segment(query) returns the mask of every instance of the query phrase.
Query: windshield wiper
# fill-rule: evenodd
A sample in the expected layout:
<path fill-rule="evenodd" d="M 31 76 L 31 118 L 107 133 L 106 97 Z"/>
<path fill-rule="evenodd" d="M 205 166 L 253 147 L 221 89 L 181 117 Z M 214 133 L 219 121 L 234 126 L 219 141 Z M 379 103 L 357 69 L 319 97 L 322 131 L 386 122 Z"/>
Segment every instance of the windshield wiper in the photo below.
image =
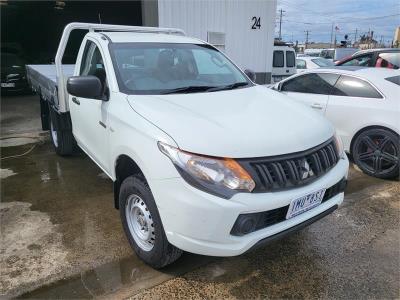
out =
<path fill-rule="evenodd" d="M 185 87 L 182 87 L 164 91 L 162 94 L 166 94 L 181 93 L 193 93 L 198 92 L 207 91 L 214 88 L 218 88 L 215 86 L 189 86 Z"/>
<path fill-rule="evenodd" d="M 215 91 L 226 90 L 230 90 L 238 88 L 243 86 L 247 86 L 248 84 L 248 82 L 237 82 L 235 83 L 223 86 L 213 87 L 207 90 L 208 92 Z"/>

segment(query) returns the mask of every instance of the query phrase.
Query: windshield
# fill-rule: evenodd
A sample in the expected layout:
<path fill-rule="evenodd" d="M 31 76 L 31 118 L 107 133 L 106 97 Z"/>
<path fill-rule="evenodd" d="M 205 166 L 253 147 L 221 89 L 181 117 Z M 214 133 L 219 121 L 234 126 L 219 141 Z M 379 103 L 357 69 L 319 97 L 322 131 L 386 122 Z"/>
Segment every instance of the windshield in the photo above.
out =
<path fill-rule="evenodd" d="M 320 57 L 323 57 L 329 59 L 333 59 L 334 57 L 334 50 L 323 50 L 322 52 L 321 50 Z"/>
<path fill-rule="evenodd" d="M 120 90 L 128 94 L 163 94 L 183 92 L 208 92 L 220 90 L 251 86 L 252 84 L 242 72 L 235 66 L 221 53 L 210 46 L 201 44 L 154 43 L 116 43 L 110 45 L 110 51 L 113 57 L 113 61 L 117 74 Z"/>
<path fill-rule="evenodd" d="M 311 61 L 320 67 L 326 67 L 335 66 L 335 64 L 331 61 L 327 59 L 323 58 L 318 58 L 314 59 L 311 59 Z"/>

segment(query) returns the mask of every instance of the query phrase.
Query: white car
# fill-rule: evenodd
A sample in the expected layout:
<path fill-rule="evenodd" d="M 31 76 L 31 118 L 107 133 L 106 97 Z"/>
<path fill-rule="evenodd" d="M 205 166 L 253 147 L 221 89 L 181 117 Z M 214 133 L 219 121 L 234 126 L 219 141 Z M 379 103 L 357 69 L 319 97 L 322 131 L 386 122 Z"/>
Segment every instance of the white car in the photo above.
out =
<path fill-rule="evenodd" d="M 332 122 L 343 141 L 345 150 L 351 153 L 357 165 L 366 173 L 373 176 L 383 178 L 390 178 L 399 176 L 399 166 L 400 148 L 399 143 L 400 121 L 400 71 L 387 69 L 365 68 L 343 68 L 339 67 L 334 69 L 319 69 L 309 70 L 291 77 L 274 86 L 275 89 L 290 97 L 311 107 L 325 116 Z"/>
<path fill-rule="evenodd" d="M 289 98 L 277 92 L 255 84 L 218 49 L 198 39 L 185 36 L 180 29 L 171 29 L 73 23 L 65 28 L 56 58 L 56 66 L 28 66 L 29 81 L 42 97 L 42 106 L 49 105 L 49 127 L 54 148 L 61 155 L 72 154 L 75 141 L 113 181 L 115 206 L 119 209 L 124 230 L 132 247 L 140 258 L 155 268 L 160 268 L 176 260 L 183 251 L 215 256 L 234 256 L 305 226 L 332 212 L 342 203 L 348 168 L 348 160 L 332 126 L 325 118 L 300 104 L 293 104 Z M 68 70 L 60 61 L 72 29 L 91 29 L 81 44 L 73 74 L 64 86 L 64 70 Z M 57 76 L 51 72 L 57 68 Z"/>
<path fill-rule="evenodd" d="M 324 58 L 318 57 L 311 57 L 306 56 L 302 57 L 297 57 L 296 59 L 296 63 L 297 73 L 303 72 L 304 70 L 309 69 L 314 69 L 323 67 L 325 68 L 330 67 L 334 67 L 335 65 L 332 61 Z"/>

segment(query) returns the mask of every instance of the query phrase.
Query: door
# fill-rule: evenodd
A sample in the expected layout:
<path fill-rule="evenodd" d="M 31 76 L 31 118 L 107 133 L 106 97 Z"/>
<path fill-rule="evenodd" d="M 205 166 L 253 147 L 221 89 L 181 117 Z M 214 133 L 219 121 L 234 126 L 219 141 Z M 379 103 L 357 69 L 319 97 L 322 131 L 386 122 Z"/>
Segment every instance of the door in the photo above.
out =
<path fill-rule="evenodd" d="M 342 139 L 346 150 L 349 151 L 351 140 L 354 132 L 363 127 L 365 120 L 371 120 L 376 119 L 378 121 L 382 116 L 381 112 L 384 106 L 382 105 L 383 97 L 371 84 L 364 80 L 354 77 L 345 75 L 341 75 L 332 90 L 332 94 L 329 96 L 328 105 L 326 111 L 326 116 L 335 126 L 339 135 Z"/>
<path fill-rule="evenodd" d="M 286 53 L 286 71 L 285 69 L 286 74 L 285 75 L 289 76 L 295 74 L 296 72 L 296 58 L 295 51 L 291 50 L 287 50 Z"/>
<path fill-rule="evenodd" d="M 278 82 L 284 78 L 285 74 L 284 68 L 285 64 L 284 50 L 274 50 L 273 55 L 273 59 L 272 78 L 272 83 Z"/>
<path fill-rule="evenodd" d="M 324 115 L 328 101 L 328 98 L 332 88 L 339 76 L 340 75 L 335 74 L 325 73 L 306 73 L 285 81 L 281 83 L 280 90 L 281 92 L 298 101 L 303 103 L 312 108 L 318 112 Z"/>
<path fill-rule="evenodd" d="M 107 122 L 108 118 L 107 112 L 109 103 L 108 100 L 109 93 L 106 72 L 102 55 L 98 46 L 92 40 L 87 40 L 82 56 L 79 75 L 84 76 L 92 75 L 99 78 L 103 86 L 103 91 L 102 100 L 85 98 L 72 96 L 68 96 L 70 100 L 69 105 L 70 109 L 74 135 L 81 148 L 107 173 L 109 169 L 109 151 L 108 142 L 109 138 Z"/>

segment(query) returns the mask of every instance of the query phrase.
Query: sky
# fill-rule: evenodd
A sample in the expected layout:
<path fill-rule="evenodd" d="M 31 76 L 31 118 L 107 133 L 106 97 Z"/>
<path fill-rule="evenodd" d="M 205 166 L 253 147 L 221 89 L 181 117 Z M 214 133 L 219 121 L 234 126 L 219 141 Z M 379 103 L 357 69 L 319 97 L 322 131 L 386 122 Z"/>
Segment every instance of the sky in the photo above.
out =
<path fill-rule="evenodd" d="M 385 43 L 389 44 L 393 39 L 395 28 L 400 26 L 400 0 L 277 0 L 276 38 L 279 34 L 279 21 L 280 9 L 284 9 L 282 20 L 282 39 L 285 41 L 298 41 L 302 44 L 306 38 L 305 30 L 309 30 L 309 42 L 330 42 L 331 34 L 332 22 L 338 27 L 337 36 L 337 41 L 343 40 L 345 34 L 349 34 L 349 39 L 353 41 L 357 28 L 357 37 L 368 32 L 370 30 L 374 30 L 374 39 L 379 42 L 382 35 Z"/>

